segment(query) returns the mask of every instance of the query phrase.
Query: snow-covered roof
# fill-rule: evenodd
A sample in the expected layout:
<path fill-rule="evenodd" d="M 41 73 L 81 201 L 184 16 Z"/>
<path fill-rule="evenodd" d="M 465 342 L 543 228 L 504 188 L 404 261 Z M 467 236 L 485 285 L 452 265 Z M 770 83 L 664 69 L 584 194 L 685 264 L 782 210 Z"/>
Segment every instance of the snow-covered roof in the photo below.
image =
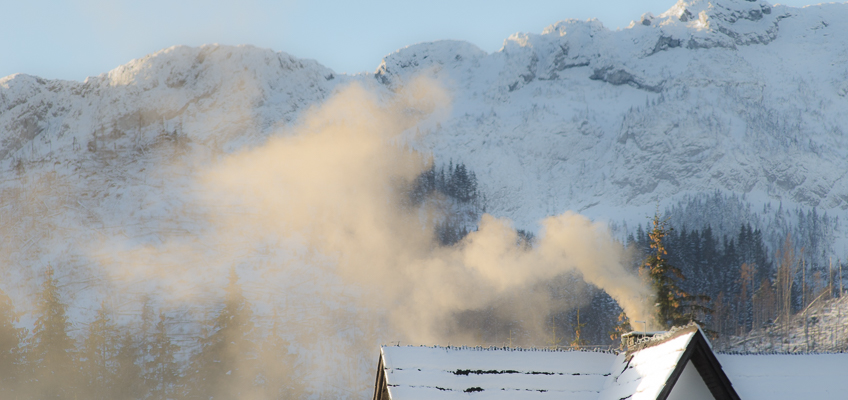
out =
<path fill-rule="evenodd" d="M 739 399 L 698 326 L 694 324 L 642 341 L 627 351 L 616 355 L 610 352 L 533 350 L 505 348 L 429 347 L 382 347 L 374 400 L 432 399 L 437 398 L 466 398 L 470 395 L 482 399 L 531 399 L 546 398 L 591 400 L 650 399 L 674 399 L 669 396 L 678 381 L 687 383 L 681 385 L 686 391 L 697 390 L 702 398 Z"/>
<path fill-rule="evenodd" d="M 656 399 L 659 393 L 674 370 L 687 347 L 693 333 L 688 333 L 666 341 L 660 345 L 654 346 L 632 353 L 628 352 L 620 354 L 612 365 L 612 372 L 606 382 L 599 398 L 599 400 L 629 398 L 634 400 L 645 399 Z"/>
<path fill-rule="evenodd" d="M 618 356 L 611 367 L 611 374 L 606 381 L 598 400 L 618 400 L 624 398 L 633 400 L 648 399 L 663 399 L 667 398 L 680 377 L 691 363 L 698 373 L 690 384 L 704 386 L 706 394 L 710 392 L 716 398 L 724 398 L 735 399 L 739 398 L 710 348 L 706 337 L 697 325 L 692 324 L 654 337 L 639 344 Z M 701 379 L 696 379 L 699 374 Z"/>
<path fill-rule="evenodd" d="M 608 352 L 574 351 L 535 349 L 464 347 L 396 347 L 382 347 L 382 360 L 389 391 L 392 399 L 466 398 L 472 393 L 476 399 L 534 399 L 549 398 L 583 400 L 595 400 L 610 372 L 610 366 L 617 355 Z"/>
<path fill-rule="evenodd" d="M 622 353 L 535 349 L 464 347 L 382 347 L 374 400 L 461 399 L 538 399 L 547 398 L 588 400 L 691 399 L 795 399 L 799 398 L 844 399 L 848 390 L 848 381 L 844 377 L 848 363 L 848 354 L 715 355 L 706 337 L 697 325 L 692 324 L 642 341 Z"/>

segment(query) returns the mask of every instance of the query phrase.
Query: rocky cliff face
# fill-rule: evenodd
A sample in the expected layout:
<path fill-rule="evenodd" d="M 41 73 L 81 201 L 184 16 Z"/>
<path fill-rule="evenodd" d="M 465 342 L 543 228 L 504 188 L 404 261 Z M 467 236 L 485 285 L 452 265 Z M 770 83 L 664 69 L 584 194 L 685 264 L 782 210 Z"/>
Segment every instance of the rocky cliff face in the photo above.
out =
<path fill-rule="evenodd" d="M 603 206 L 625 207 L 662 202 L 683 192 L 720 190 L 748 194 L 762 201 L 788 202 L 842 213 L 848 206 L 848 187 L 843 177 L 846 121 L 839 110 L 846 106 L 846 79 L 843 31 L 831 22 L 846 15 L 845 5 L 826 5 L 796 9 L 750 1 L 680 2 L 660 16 L 646 15 L 627 29 L 611 32 L 596 21 L 561 21 L 539 34 L 516 34 L 505 41 L 502 51 L 484 56 L 451 43 L 434 43 L 412 46 L 388 56 L 376 74 L 379 81 L 390 86 L 426 69 L 452 83 L 456 94 L 454 121 L 425 142 L 438 156 L 471 158 L 472 167 L 483 170 L 493 190 L 509 198 L 501 204 L 504 209 L 523 209 L 512 216 L 543 209 L 543 213 L 564 207 L 591 209 Z M 493 161 L 514 163 L 510 168 L 488 169 Z M 427 64 L 415 61 L 426 53 L 432 61 Z"/>
<path fill-rule="evenodd" d="M 289 55 L 250 47 L 226 47 L 211 45 L 198 48 L 173 47 L 131 62 L 105 74 L 88 78 L 85 82 L 49 81 L 21 74 L 0 79 L 0 124 L 2 131 L 0 158 L 28 161 L 59 156 L 71 150 L 74 140 L 87 142 L 104 135 L 129 133 L 140 134 L 177 123 L 190 123 L 198 119 L 215 118 L 200 129 L 190 129 L 197 139 L 223 139 L 234 132 L 227 132 L 227 125 L 249 120 L 250 134 L 293 121 L 300 109 L 324 99 L 337 82 L 332 71 L 310 60 L 299 60 Z"/>

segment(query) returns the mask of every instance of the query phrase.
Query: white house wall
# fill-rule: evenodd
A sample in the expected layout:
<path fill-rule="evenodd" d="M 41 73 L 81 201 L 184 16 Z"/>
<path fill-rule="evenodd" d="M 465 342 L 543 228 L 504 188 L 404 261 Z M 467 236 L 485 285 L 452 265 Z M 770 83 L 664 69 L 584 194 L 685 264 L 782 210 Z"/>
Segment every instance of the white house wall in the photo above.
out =
<path fill-rule="evenodd" d="M 715 400 L 712 394 L 695 367 L 690 360 L 688 361 L 667 399 L 668 400 Z"/>

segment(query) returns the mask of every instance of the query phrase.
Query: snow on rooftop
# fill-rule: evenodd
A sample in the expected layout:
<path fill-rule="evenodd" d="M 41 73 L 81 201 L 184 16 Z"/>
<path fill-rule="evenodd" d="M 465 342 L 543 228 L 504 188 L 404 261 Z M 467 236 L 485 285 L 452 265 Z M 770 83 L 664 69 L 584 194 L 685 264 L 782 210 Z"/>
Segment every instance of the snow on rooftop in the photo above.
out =
<path fill-rule="evenodd" d="M 544 349 L 441 347 L 385 347 L 381 348 L 388 389 L 393 400 L 473 398 L 486 399 L 538 399 L 547 398 L 587 400 L 656 399 L 662 392 L 680 362 L 687 362 L 669 398 L 679 395 L 688 398 L 713 398 L 693 364 L 695 355 L 683 355 L 691 346 L 709 351 L 709 343 L 697 325 L 688 325 L 639 343 L 622 354 L 585 351 L 552 351 Z M 719 371 L 724 371 L 739 398 L 776 400 L 805 398 L 826 399 L 848 399 L 848 352 L 843 354 L 717 355 Z M 695 339 L 699 332 L 703 339 Z"/>
<path fill-rule="evenodd" d="M 583 400 L 596 399 L 609 373 L 611 364 L 616 357 L 613 353 L 584 351 L 557 351 L 504 348 L 500 349 L 443 347 L 383 347 L 382 351 L 389 390 L 393 399 L 430 399 L 437 396 L 441 398 L 467 398 L 469 393 L 473 393 L 475 398 L 496 399 L 550 398 Z"/>
<path fill-rule="evenodd" d="M 658 394 L 662 390 L 694 335 L 698 329 L 686 329 L 663 336 L 654 341 L 647 342 L 644 346 L 636 351 L 619 354 L 611 368 L 611 375 L 607 378 L 599 398 L 600 400 L 628 398 L 633 400 L 646 399 L 656 399 Z"/>

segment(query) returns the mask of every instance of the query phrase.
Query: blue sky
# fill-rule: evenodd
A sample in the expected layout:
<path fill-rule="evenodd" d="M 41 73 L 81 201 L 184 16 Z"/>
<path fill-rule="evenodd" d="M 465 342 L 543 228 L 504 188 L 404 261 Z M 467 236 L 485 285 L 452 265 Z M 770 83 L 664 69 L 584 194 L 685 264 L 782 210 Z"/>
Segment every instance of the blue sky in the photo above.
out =
<path fill-rule="evenodd" d="M 559 20 L 597 18 L 610 29 L 623 28 L 646 12 L 662 13 L 673 5 L 675 0 L 558 0 L 432 0 L 426 1 L 380 0 L 316 1 L 285 0 L 279 1 L 257 0 L 228 1 L 210 0 L 148 0 L 144 1 L 104 0 L 0 0 L 0 77 L 21 72 L 48 78 L 79 80 L 108 71 L 135 58 L 178 44 L 197 46 L 205 43 L 246 44 L 287 52 L 297 57 L 314 59 L 337 72 L 355 73 L 375 70 L 383 56 L 410 44 L 445 39 L 467 40 L 488 52 L 497 51 L 508 36 L 516 32 L 540 33 L 545 27 Z M 781 3 L 796 6 L 819 2 L 808 0 L 792 0 Z"/>

